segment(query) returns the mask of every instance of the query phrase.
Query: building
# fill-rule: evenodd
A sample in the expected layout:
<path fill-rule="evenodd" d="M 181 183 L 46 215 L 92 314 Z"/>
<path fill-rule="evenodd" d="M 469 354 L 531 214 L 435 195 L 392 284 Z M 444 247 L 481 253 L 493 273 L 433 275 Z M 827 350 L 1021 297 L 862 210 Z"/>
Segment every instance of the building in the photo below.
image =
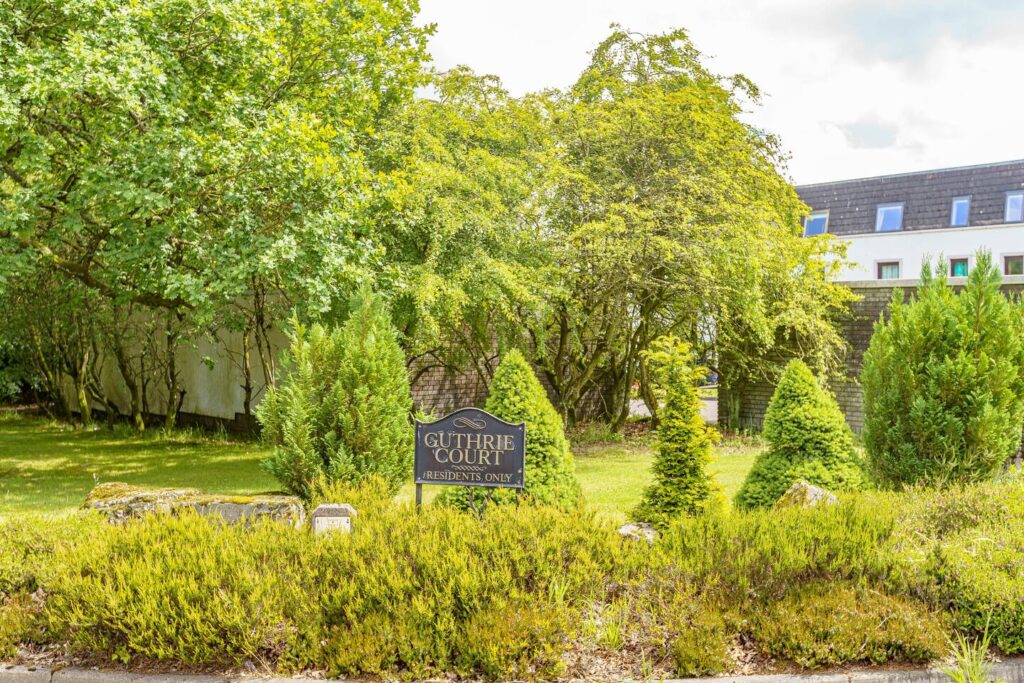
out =
<path fill-rule="evenodd" d="M 950 277 L 966 277 L 978 248 L 988 248 L 1006 276 L 1024 275 L 1024 160 L 1007 162 L 799 186 L 796 192 L 812 210 L 805 220 L 804 231 L 809 235 L 828 233 L 842 238 L 848 243 L 848 257 L 854 266 L 840 277 L 847 282 L 917 279 L 924 259 L 947 258 Z"/>
<path fill-rule="evenodd" d="M 811 210 L 803 222 L 805 235 L 832 234 L 846 242 L 850 267 L 838 277 L 859 296 L 842 328 L 849 344 L 844 377 L 831 386 L 850 426 L 857 432 L 863 425 L 862 398 L 857 379 L 876 319 L 884 312 L 896 287 L 908 293 L 917 286 L 923 262 L 945 258 L 951 285 L 962 284 L 973 266 L 976 252 L 987 249 L 1004 275 L 1004 292 L 1017 293 L 1024 291 L 1024 160 L 797 186 L 796 191 Z M 764 382 L 738 383 L 730 394 L 720 396 L 733 427 L 759 429 L 774 387 Z"/>

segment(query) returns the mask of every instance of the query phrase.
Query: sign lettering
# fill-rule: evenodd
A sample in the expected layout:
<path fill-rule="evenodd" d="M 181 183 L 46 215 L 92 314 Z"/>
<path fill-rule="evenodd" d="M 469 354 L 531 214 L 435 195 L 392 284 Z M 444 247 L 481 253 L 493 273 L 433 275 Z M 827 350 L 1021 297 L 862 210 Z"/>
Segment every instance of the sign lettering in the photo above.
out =
<path fill-rule="evenodd" d="M 525 424 L 510 424 L 474 407 L 456 411 L 437 421 L 430 423 L 416 422 L 415 465 L 415 484 L 430 484 L 519 488 L 524 487 L 525 435 Z"/>

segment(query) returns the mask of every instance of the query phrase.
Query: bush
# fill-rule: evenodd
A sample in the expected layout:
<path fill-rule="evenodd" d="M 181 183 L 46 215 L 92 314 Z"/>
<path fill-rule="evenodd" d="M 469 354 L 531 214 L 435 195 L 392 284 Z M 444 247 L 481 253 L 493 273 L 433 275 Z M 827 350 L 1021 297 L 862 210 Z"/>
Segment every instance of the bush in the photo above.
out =
<path fill-rule="evenodd" d="M 696 381 L 707 373 L 693 367 L 689 347 L 672 336 L 656 340 L 649 358 L 663 387 L 665 396 L 653 466 L 654 482 L 645 492 L 642 501 L 633 513 L 638 520 L 650 522 L 662 527 L 672 518 L 681 514 L 692 516 L 705 509 L 709 502 L 720 497 L 720 490 L 707 473 L 707 467 L 711 460 L 713 447 L 718 437 L 717 433 L 704 422 Z"/>
<path fill-rule="evenodd" d="M 482 517 L 440 507 L 417 510 L 382 496 L 382 482 L 324 484 L 315 494 L 352 501 L 360 512 L 351 534 L 316 536 L 283 524 L 228 525 L 192 515 L 152 516 L 115 527 L 94 516 L 0 522 L 0 558 L 16 558 L 0 565 L 0 649 L 9 656 L 15 644 L 55 646 L 70 653 L 131 663 L 150 660 L 220 668 L 263 662 L 268 671 L 322 670 L 334 675 L 413 679 L 433 677 L 552 678 L 565 674 L 564 664 L 599 657 L 622 678 L 654 677 L 653 668 L 682 676 L 735 670 L 730 654 L 737 643 L 751 642 L 763 655 L 813 666 L 886 661 L 919 662 L 940 654 L 952 625 L 967 635 L 982 633 L 990 614 L 992 642 L 1007 654 L 1024 651 L 1024 482 L 1014 479 L 949 489 L 845 494 L 839 506 L 810 509 L 760 509 L 747 513 L 717 511 L 674 520 L 654 545 L 622 540 L 610 525 L 581 509 L 565 512 L 539 505 L 497 506 Z"/>
<path fill-rule="evenodd" d="M 923 605 L 887 595 L 879 591 L 828 582 L 823 582 L 795 588 L 786 598 L 753 617 L 751 633 L 763 655 L 790 661 L 807 668 L 853 664 L 880 664 L 888 662 L 929 663 L 943 656 L 947 649 L 947 628 L 942 617 Z"/>
<path fill-rule="evenodd" d="M 708 514 L 691 519 L 680 518 L 662 534 L 661 547 L 675 567 L 691 579 L 694 584 L 714 586 L 719 596 L 729 604 L 741 605 L 749 601 L 766 601 L 782 599 L 791 587 L 814 578 L 874 582 L 881 582 L 893 573 L 898 563 L 891 546 L 896 511 L 872 500 L 850 499 L 835 507 L 760 509 L 748 513 Z"/>
<path fill-rule="evenodd" d="M 923 268 L 921 285 L 909 303 L 903 303 L 901 292 L 895 292 L 889 307 L 890 320 L 879 319 L 864 359 L 862 375 L 865 418 L 863 436 L 872 470 L 880 483 L 893 488 L 917 482 L 944 485 L 952 482 L 977 481 L 991 477 L 1019 447 L 1024 416 L 1024 332 L 1020 306 L 1011 303 L 1000 291 L 1001 278 L 988 253 L 981 252 L 962 292 L 958 294 L 947 284 L 943 263 L 934 274 L 929 263 Z"/>
<path fill-rule="evenodd" d="M 703 609 L 694 614 L 678 635 L 672 645 L 672 658 L 675 669 L 675 675 L 679 677 L 695 677 L 712 676 L 728 671 L 733 662 L 729 653 L 729 641 L 726 624 L 720 612 L 715 610 Z"/>
<path fill-rule="evenodd" d="M 271 388 L 257 412 L 266 440 L 274 445 L 274 451 L 264 464 L 287 491 L 309 500 L 313 483 L 319 480 L 357 482 L 370 475 L 383 478 L 392 494 L 412 475 L 413 431 L 410 422 L 412 400 L 404 357 L 381 297 L 364 291 L 353 298 L 351 317 L 339 328 L 328 329 L 318 324 L 306 331 L 296 323 L 287 357 L 287 374 L 279 387 Z"/>
<path fill-rule="evenodd" d="M 863 488 L 864 479 L 862 466 L 854 450 L 852 434 L 834 398 L 818 381 L 802 361 L 793 359 L 787 366 L 776 388 L 765 415 L 763 434 L 769 448 L 759 455 L 735 499 L 737 506 L 744 510 L 772 505 L 799 479 L 834 491 L 848 491 Z"/>
<path fill-rule="evenodd" d="M 504 356 L 491 382 L 485 409 L 496 417 L 511 423 L 525 422 L 526 438 L 524 493 L 534 503 L 555 505 L 565 509 L 576 506 L 581 495 L 579 483 L 576 479 L 574 461 L 564 430 L 562 419 L 550 402 L 545 391 L 529 364 L 519 351 L 513 349 Z M 501 503 L 516 500 L 516 496 L 507 490 L 484 492 L 474 487 L 449 487 L 437 500 L 442 503 L 465 509 L 470 508 L 470 501 L 479 502 L 485 500 Z"/>
<path fill-rule="evenodd" d="M 910 590 L 928 597 L 934 603 L 950 609 L 955 627 L 963 633 L 984 634 L 987 626 L 993 645 L 1006 654 L 1024 654 L 1024 523 L 1024 480 L 1013 478 L 999 484 L 978 484 L 951 487 L 941 491 L 917 491 L 904 512 L 897 533 L 901 539 L 901 552 L 911 560 Z"/>
<path fill-rule="evenodd" d="M 483 519 L 451 509 L 433 508 L 418 513 L 410 506 L 384 503 L 372 515 L 361 512 L 352 534 L 316 536 L 268 521 L 244 528 L 193 516 L 152 516 L 120 527 L 91 525 L 54 548 L 47 569 L 38 578 L 47 595 L 44 617 L 49 638 L 66 643 L 73 652 L 99 653 L 123 662 L 147 658 L 203 666 L 241 666 L 245 661 L 266 662 L 273 669 L 291 671 L 306 668 L 328 669 L 332 674 L 392 674 L 406 671 L 411 678 L 433 677 L 450 671 L 499 678 L 557 675 L 581 608 L 603 598 L 605 586 L 629 579 L 627 569 L 641 551 L 586 514 L 567 514 L 539 506 L 501 506 Z"/>

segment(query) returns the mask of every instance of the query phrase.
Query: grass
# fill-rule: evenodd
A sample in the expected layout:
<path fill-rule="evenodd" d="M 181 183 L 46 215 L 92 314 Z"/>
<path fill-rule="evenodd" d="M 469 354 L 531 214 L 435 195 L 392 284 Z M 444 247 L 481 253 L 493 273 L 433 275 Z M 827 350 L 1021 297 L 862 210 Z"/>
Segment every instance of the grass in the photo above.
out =
<path fill-rule="evenodd" d="M 258 466 L 267 452 L 260 444 L 182 430 L 168 439 L 156 431 L 139 436 L 123 429 L 87 431 L 13 412 L 0 412 L 0 516 L 23 512 L 66 512 L 81 505 L 87 493 L 98 482 L 120 481 L 147 486 L 194 487 L 215 493 L 260 493 L 277 488 L 275 480 Z"/>
<path fill-rule="evenodd" d="M 9 411 L 0 411 L 0 516 L 30 512 L 61 513 L 78 508 L 95 483 L 117 481 L 146 486 L 171 487 L 194 487 L 213 493 L 252 494 L 276 490 L 276 481 L 258 466 L 268 450 L 259 443 L 199 432 L 181 431 L 168 438 L 156 431 L 139 436 L 121 427 L 112 432 L 104 428 L 87 431 Z M 650 481 L 651 448 L 641 441 L 631 440 L 615 443 L 575 446 L 577 472 L 587 501 L 612 522 L 622 523 Z M 756 438 L 730 438 L 718 447 L 712 469 L 729 497 L 736 492 L 762 445 Z M 400 492 L 399 498 L 412 499 L 415 493 L 411 483 Z M 439 487 L 425 488 L 425 501 L 431 501 Z"/>

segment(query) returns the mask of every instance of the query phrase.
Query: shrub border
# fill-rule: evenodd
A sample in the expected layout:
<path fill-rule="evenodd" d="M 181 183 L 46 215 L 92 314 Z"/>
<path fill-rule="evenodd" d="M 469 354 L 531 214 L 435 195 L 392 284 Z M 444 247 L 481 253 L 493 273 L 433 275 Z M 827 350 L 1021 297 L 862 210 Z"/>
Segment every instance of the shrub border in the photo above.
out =
<path fill-rule="evenodd" d="M 315 680 L 308 678 L 273 678 L 238 676 L 174 674 L 139 674 L 121 671 L 103 671 L 90 669 L 64 668 L 55 670 L 39 667 L 0 664 L 0 683 L 238 683 L 242 682 L 261 683 L 296 683 Z M 793 674 L 726 676 L 710 678 L 669 679 L 661 683 L 730 683 L 734 681 L 741 683 L 948 683 L 949 678 L 936 668 L 921 669 L 894 669 L 853 670 L 841 673 L 817 674 Z M 994 665 L 990 677 L 1005 683 L 1024 683 L 1024 656 L 1006 659 Z"/>

